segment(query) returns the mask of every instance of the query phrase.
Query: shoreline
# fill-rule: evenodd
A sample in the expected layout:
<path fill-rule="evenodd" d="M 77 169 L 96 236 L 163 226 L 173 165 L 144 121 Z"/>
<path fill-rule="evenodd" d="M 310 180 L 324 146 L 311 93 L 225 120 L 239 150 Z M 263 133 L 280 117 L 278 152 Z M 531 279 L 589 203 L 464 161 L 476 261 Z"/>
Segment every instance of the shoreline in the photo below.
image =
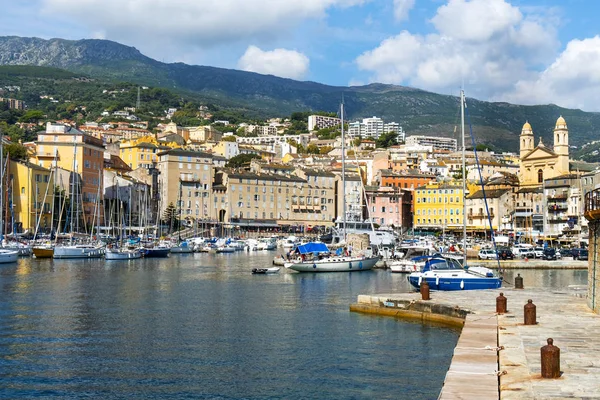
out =
<path fill-rule="evenodd" d="M 550 290 L 543 288 L 531 288 L 522 290 L 509 288 L 486 290 L 451 292 L 432 291 L 432 300 L 422 301 L 419 292 L 408 293 L 369 295 L 359 295 L 357 303 L 350 305 L 350 311 L 392 317 L 404 320 L 462 328 L 440 395 L 440 399 L 469 399 L 494 398 L 507 399 L 593 397 L 600 393 L 600 338 L 597 334 L 600 329 L 600 316 L 592 312 L 586 305 L 586 292 L 581 285 L 560 290 Z M 554 338 L 555 345 L 561 348 L 561 377 L 556 379 L 542 379 L 540 375 L 540 349 L 549 337 Z M 531 298 L 537 308 L 537 325 L 523 326 L 523 306 Z M 502 291 L 509 301 L 507 314 L 499 315 L 495 313 L 496 298 Z"/>

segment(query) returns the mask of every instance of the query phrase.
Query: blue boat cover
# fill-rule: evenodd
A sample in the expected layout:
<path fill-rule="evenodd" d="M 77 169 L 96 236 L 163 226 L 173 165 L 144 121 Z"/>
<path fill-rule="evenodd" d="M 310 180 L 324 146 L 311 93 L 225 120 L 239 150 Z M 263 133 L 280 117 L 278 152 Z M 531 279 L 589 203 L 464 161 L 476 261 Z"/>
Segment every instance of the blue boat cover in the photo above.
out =
<path fill-rule="evenodd" d="M 329 252 L 329 250 L 325 244 L 323 243 L 311 242 L 306 244 L 298 246 L 296 250 L 297 253 L 304 254 Z"/>

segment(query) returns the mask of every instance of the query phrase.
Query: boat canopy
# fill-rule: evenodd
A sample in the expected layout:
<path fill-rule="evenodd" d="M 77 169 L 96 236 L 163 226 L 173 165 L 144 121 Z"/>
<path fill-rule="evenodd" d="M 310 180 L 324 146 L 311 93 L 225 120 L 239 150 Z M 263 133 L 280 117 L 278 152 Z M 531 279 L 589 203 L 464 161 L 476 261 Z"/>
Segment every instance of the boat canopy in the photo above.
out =
<path fill-rule="evenodd" d="M 426 272 L 432 270 L 464 270 L 464 269 L 459 262 L 453 259 L 444 257 L 439 255 L 434 256 L 429 258 L 426 262 L 422 272 Z"/>
<path fill-rule="evenodd" d="M 329 249 L 327 247 L 324 243 L 312 242 L 311 242 L 301 245 L 300 245 L 296 248 L 296 252 L 300 254 L 321 253 L 329 253 Z"/>

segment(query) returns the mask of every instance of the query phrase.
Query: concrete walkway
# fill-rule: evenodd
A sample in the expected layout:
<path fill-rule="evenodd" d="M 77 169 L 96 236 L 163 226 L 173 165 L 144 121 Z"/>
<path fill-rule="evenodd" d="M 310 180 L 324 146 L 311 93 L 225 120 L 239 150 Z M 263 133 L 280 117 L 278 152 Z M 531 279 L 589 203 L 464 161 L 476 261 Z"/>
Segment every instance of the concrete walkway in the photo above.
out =
<path fill-rule="evenodd" d="M 511 289 L 451 292 L 432 292 L 431 301 L 422 301 L 419 293 L 360 295 L 357 304 L 350 306 L 353 311 L 390 315 L 400 318 L 431 320 L 442 322 L 446 319 L 449 324 L 456 325 L 456 320 L 462 318 L 465 322 L 440 398 L 451 399 L 600 399 L 600 316 L 591 312 L 585 303 L 586 287 L 570 287 L 563 290 L 537 288 L 520 290 Z M 547 338 L 552 338 L 561 351 L 561 377 L 557 379 L 541 379 L 540 348 L 546 344 Z M 523 326 L 523 308 L 529 298 L 537 307 L 537 324 L 533 326 Z M 495 316 L 496 298 L 502 290 L 508 300 L 508 314 Z M 495 346 L 503 346 L 504 350 L 496 351 Z"/>

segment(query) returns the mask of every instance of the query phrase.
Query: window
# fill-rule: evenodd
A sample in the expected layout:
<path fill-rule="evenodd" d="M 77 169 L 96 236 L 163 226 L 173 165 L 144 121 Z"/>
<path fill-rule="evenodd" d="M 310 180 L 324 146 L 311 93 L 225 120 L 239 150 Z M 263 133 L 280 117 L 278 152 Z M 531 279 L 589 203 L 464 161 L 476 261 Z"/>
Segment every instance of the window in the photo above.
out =
<path fill-rule="evenodd" d="M 540 169 L 538 171 L 538 183 L 543 183 L 543 171 L 544 170 Z"/>

